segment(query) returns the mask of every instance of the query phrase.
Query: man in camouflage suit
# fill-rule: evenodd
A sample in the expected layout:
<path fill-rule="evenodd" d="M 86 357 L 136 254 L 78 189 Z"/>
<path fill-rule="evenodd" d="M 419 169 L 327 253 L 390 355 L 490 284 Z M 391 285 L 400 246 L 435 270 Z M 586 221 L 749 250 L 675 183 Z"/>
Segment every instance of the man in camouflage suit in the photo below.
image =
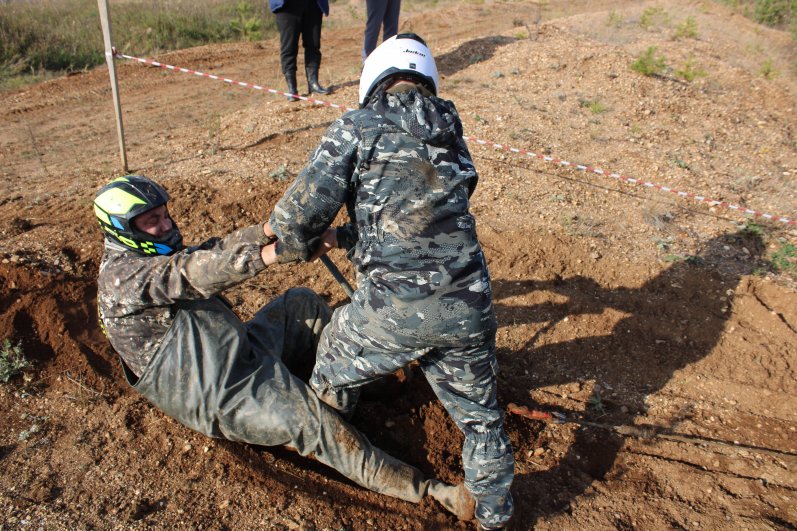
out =
<path fill-rule="evenodd" d="M 212 238 L 197 246 L 183 248 L 182 237 L 167 210 L 168 193 L 155 182 L 143 176 L 127 176 L 114 180 L 98 191 L 93 207 L 105 236 L 105 250 L 98 278 L 99 315 L 109 340 L 121 358 L 128 382 L 161 410 L 188 427 L 209 436 L 267 446 L 287 445 L 304 455 L 310 454 L 365 488 L 417 503 L 428 493 L 463 520 L 473 516 L 473 505 L 462 485 L 456 487 L 425 478 L 420 471 L 382 452 L 326 405 L 294 374 L 304 369 L 309 376 L 321 330 L 330 319 L 330 308 L 310 289 L 291 289 L 259 311 L 250 321 L 243 323 L 219 293 L 260 273 L 275 261 L 273 235 L 266 232 L 267 225 L 258 224 L 236 231 L 223 238 Z"/>
<path fill-rule="evenodd" d="M 466 486 L 477 502 L 476 516 L 484 529 L 502 528 L 511 517 L 513 505 L 509 490 L 513 476 L 514 460 L 496 397 L 495 320 L 488 269 L 476 235 L 475 220 L 469 212 L 469 199 L 479 179 L 462 135 L 462 125 L 452 102 L 437 98 L 437 71 L 428 48 L 416 34 L 403 34 L 386 41 L 367 58 L 360 83 L 360 110 L 348 112 L 330 127 L 306 167 L 277 204 L 268 223 L 277 237 L 277 262 L 311 260 L 334 247 L 347 248 L 356 269 L 358 287 L 349 304 L 337 309 L 321 337 L 310 385 L 320 398 L 346 415 L 352 414 L 362 385 L 389 374 L 417 360 L 432 388 L 465 435 L 463 458 Z M 329 228 L 343 204 L 352 222 L 338 229 Z"/>

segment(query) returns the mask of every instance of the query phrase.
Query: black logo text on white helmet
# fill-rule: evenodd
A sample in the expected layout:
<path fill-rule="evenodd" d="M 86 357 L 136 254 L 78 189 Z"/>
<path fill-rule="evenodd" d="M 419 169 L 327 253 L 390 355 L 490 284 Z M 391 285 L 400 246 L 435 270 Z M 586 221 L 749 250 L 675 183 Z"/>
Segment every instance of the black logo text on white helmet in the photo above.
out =
<path fill-rule="evenodd" d="M 398 34 L 385 41 L 370 54 L 365 61 L 359 85 L 359 103 L 362 108 L 370 99 L 375 89 L 384 81 L 396 75 L 401 75 L 410 77 L 425 85 L 435 96 L 438 91 L 439 76 L 431 51 L 420 37 L 412 33 Z"/>

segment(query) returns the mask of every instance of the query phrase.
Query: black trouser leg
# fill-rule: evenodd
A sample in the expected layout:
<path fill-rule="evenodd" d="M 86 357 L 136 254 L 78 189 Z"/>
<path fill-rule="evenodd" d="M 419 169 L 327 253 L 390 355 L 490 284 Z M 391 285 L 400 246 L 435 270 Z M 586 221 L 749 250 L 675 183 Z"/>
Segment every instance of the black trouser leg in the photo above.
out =
<path fill-rule="evenodd" d="M 302 20 L 301 14 L 296 13 L 285 9 L 282 9 L 275 14 L 280 37 L 280 55 L 281 67 L 286 80 L 287 88 L 287 92 L 291 94 L 298 94 L 297 81 L 296 75 L 297 69 L 297 64 L 298 46 Z M 289 100 L 296 101 L 296 98 L 289 97 Z"/>
<path fill-rule="evenodd" d="M 302 25 L 302 40 L 304 49 L 305 67 L 308 85 L 308 91 L 326 95 L 332 92 L 330 88 L 321 86 L 318 80 L 318 75 L 322 56 L 320 48 L 321 44 L 321 31 L 323 15 L 318 6 L 314 4 L 306 9 Z"/>
<path fill-rule="evenodd" d="M 275 13 L 278 28 L 280 36 L 280 60 L 283 73 L 287 76 L 291 74 L 296 75 L 297 63 L 298 46 L 302 20 L 301 15 L 283 9 Z"/>

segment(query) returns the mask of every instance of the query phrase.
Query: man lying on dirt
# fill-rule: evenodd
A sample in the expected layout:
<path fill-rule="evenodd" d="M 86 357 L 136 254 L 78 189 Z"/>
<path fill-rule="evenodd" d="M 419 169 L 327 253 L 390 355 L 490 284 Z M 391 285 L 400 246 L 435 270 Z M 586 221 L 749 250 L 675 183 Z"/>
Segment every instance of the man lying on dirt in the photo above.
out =
<path fill-rule="evenodd" d="M 218 293 L 260 273 L 275 261 L 274 241 L 260 224 L 238 230 L 223 238 L 212 238 L 196 247 L 183 247 L 182 236 L 167 209 L 168 194 L 161 186 L 146 177 L 129 175 L 115 179 L 98 191 L 93 206 L 105 238 L 105 250 L 98 278 L 98 301 L 100 317 L 109 340 L 121 358 L 128 382 L 161 410 L 188 427 L 209 436 L 267 446 L 284 445 L 295 448 L 301 455 L 310 454 L 365 488 L 416 503 L 427 493 L 463 520 L 473 516 L 473 504 L 462 485 L 452 486 L 424 477 L 420 471 L 382 452 L 326 405 L 291 371 L 312 366 L 321 331 L 332 314 L 325 302 L 310 289 L 291 289 L 261 309 L 250 322 L 242 322 Z"/>

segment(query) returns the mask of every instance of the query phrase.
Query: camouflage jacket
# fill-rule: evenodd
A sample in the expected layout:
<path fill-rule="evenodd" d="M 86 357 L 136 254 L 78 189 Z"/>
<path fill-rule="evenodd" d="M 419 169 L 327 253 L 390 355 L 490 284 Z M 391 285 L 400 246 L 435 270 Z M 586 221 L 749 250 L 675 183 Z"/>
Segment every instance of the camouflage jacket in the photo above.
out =
<path fill-rule="evenodd" d="M 345 205 L 352 223 L 338 233 L 339 245 L 348 248 L 356 270 L 359 288 L 352 302 L 364 315 L 377 316 L 383 325 L 406 333 L 407 323 L 426 322 L 417 332 L 418 337 L 434 335 L 445 331 L 461 338 L 492 332 L 495 326 L 487 266 L 476 235 L 475 221 L 469 210 L 469 199 L 479 179 L 462 134 L 462 126 L 453 103 L 412 90 L 395 94 L 385 93 L 366 108 L 348 112 L 331 125 L 307 165 L 276 206 L 269 222 L 279 239 L 277 250 L 279 262 L 306 260 L 312 252 L 315 240 L 334 220 L 339 210 Z"/>
<path fill-rule="evenodd" d="M 105 250 L 98 277 L 98 309 L 108 340 L 133 372 L 140 376 L 159 346 L 176 315 L 178 301 L 217 298 L 217 294 L 257 274 L 266 267 L 260 256 L 260 248 L 267 243 L 261 224 L 257 224 L 234 232 L 223 238 L 212 238 L 198 246 L 186 248 L 170 256 L 143 256 L 129 250 L 116 243 L 106 240 Z"/>

